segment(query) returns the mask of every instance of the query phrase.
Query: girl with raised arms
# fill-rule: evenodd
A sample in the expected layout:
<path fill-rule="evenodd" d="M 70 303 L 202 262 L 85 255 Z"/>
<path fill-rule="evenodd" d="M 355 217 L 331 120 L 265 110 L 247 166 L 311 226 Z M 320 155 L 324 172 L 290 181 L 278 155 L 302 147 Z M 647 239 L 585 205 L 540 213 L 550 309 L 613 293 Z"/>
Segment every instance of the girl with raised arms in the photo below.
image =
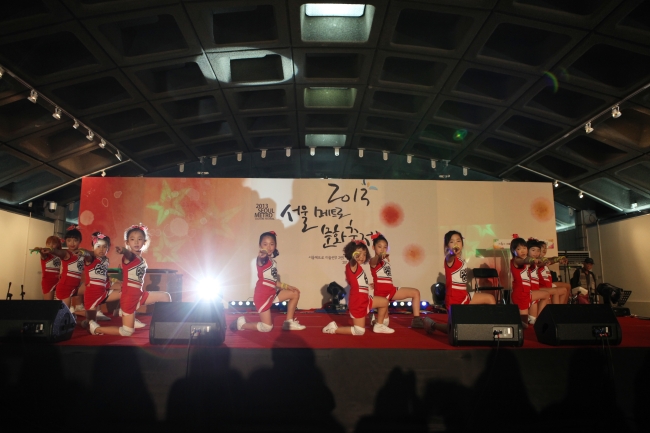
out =
<path fill-rule="evenodd" d="M 541 312 L 549 300 L 550 294 L 547 290 L 531 290 L 531 282 L 529 266 L 543 263 L 539 258 L 536 259 L 528 255 L 528 246 L 526 240 L 514 234 L 510 246 L 512 257 L 510 264 L 513 282 L 512 287 L 512 302 L 518 306 L 523 327 L 527 329 L 529 318 L 529 308 L 533 302 L 537 302 L 538 311 Z"/>
<path fill-rule="evenodd" d="M 45 249 L 37 249 L 40 255 L 42 274 L 42 286 L 43 300 L 53 300 L 54 298 L 55 289 L 60 277 L 61 259 L 50 252 L 44 252 L 46 249 L 50 251 L 54 249 L 61 250 L 61 241 L 59 237 L 55 236 L 51 236 L 46 239 Z"/>
<path fill-rule="evenodd" d="M 446 280 L 445 305 L 448 311 L 454 305 L 479 304 L 487 304 L 492 305 L 496 304 L 495 298 L 491 294 L 485 293 L 475 293 L 471 298 L 467 290 L 467 263 L 462 257 L 462 252 L 464 245 L 464 238 L 460 232 L 453 230 L 448 232 L 444 236 L 444 248 L 445 258 L 444 265 Z M 449 332 L 448 324 L 437 323 L 428 317 L 424 319 L 426 332 L 431 332 L 438 330 L 447 333 Z"/>
<path fill-rule="evenodd" d="M 538 263 L 529 265 L 529 274 L 531 282 L 531 291 L 543 289 L 550 294 L 549 300 L 554 304 L 566 303 L 566 289 L 552 288 L 552 285 L 542 286 L 543 280 L 542 272 L 544 269 L 548 273 L 546 262 L 542 257 L 542 243 L 538 240 L 534 238 L 529 238 L 527 242 L 528 251 L 528 255 L 534 259 L 539 261 Z M 529 308 L 528 319 L 528 323 L 534 325 L 537 318 L 543 309 L 543 305 L 538 305 L 538 301 L 533 301 Z"/>
<path fill-rule="evenodd" d="M 278 280 L 277 262 L 273 259 L 278 256 L 276 232 L 272 231 L 261 233 L 259 240 L 259 249 L 256 261 L 258 277 L 254 293 L 254 302 L 259 314 L 260 321 L 247 323 L 243 315 L 231 324 L 231 330 L 256 330 L 262 332 L 270 332 L 273 328 L 273 324 L 270 309 L 273 303 L 288 301 L 286 319 L 282 326 L 282 330 L 302 330 L 306 327 L 293 318 L 300 296 L 300 291 L 296 288 Z"/>
<path fill-rule="evenodd" d="M 377 308 L 377 323 L 374 324 L 373 331 L 377 333 L 392 333 L 395 331 L 382 323 L 387 316 L 388 304 L 388 300 L 384 297 L 379 296 L 371 297 L 369 292 L 368 279 L 360 264 L 366 263 L 369 255 L 367 246 L 362 240 L 356 240 L 349 243 L 345 246 L 343 251 L 345 256 L 348 261 L 345 268 L 346 279 L 350 287 L 348 298 L 349 298 L 349 311 L 354 326 L 338 327 L 334 320 L 323 328 L 323 333 L 332 334 L 340 334 L 362 336 L 365 332 L 365 320 L 371 308 Z"/>
<path fill-rule="evenodd" d="M 143 290 L 144 277 L 146 273 L 147 265 L 145 259 L 141 256 L 149 244 L 148 228 L 140 224 L 127 228 L 124 235 L 126 247 L 116 246 L 115 250 L 118 254 L 122 254 L 122 267 L 123 277 L 121 302 L 122 326 L 100 327 L 96 321 L 89 320 L 90 333 L 94 335 L 118 335 L 129 337 L 135 332 L 135 311 L 142 305 L 147 305 L 159 302 L 171 302 L 171 298 L 168 292 L 156 291 L 149 292 Z"/>
<path fill-rule="evenodd" d="M 568 262 L 566 258 L 562 256 L 546 258 L 547 248 L 547 243 L 540 240 L 541 250 L 540 258 L 544 261 L 538 270 L 540 281 L 540 287 L 544 289 L 553 288 L 557 288 L 558 290 L 560 304 L 566 304 L 571 288 L 570 283 L 560 282 L 553 282 L 551 273 L 548 266 L 558 263 L 565 264 Z"/>
<path fill-rule="evenodd" d="M 420 293 L 418 289 L 407 287 L 394 287 L 392 279 L 392 274 L 388 249 L 388 242 L 384 235 L 378 232 L 371 236 L 373 244 L 372 246 L 375 254 L 369 263 L 373 279 L 374 289 L 374 296 L 384 297 L 390 302 L 396 300 L 412 299 L 413 318 L 411 324 L 411 328 L 423 328 L 424 324 L 420 315 Z M 389 318 L 387 314 L 382 324 L 389 326 Z"/>

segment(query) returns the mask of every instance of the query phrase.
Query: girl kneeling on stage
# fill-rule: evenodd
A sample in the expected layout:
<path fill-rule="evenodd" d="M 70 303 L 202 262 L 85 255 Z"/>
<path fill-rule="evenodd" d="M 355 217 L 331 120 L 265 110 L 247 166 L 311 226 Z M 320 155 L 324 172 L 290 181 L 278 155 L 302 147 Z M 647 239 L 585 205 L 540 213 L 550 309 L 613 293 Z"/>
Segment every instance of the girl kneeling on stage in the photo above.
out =
<path fill-rule="evenodd" d="M 464 239 L 460 232 L 453 230 L 446 233 L 444 237 L 444 244 L 445 260 L 444 264 L 446 280 L 445 305 L 448 311 L 452 305 L 481 304 L 487 304 L 492 305 L 496 304 L 495 298 L 491 294 L 483 293 L 475 293 L 471 298 L 467 291 L 467 266 L 466 261 L 462 259 L 462 251 L 464 244 Z M 437 323 L 428 317 L 424 319 L 426 331 L 430 333 L 437 330 L 447 333 L 449 332 L 448 324 Z"/>
<path fill-rule="evenodd" d="M 293 318 L 300 296 L 300 292 L 297 288 L 278 281 L 277 262 L 273 259 L 278 256 L 276 232 L 272 231 L 261 233 L 259 241 L 259 249 L 256 261 L 258 277 L 254 293 L 254 303 L 259 313 L 260 321 L 247 323 L 244 316 L 239 317 L 236 321 L 231 323 L 231 330 L 257 330 L 261 332 L 270 332 L 273 328 L 273 324 L 270 309 L 273 303 L 288 301 L 286 319 L 282 326 L 282 330 L 302 330 L 306 327 Z"/>
<path fill-rule="evenodd" d="M 394 287 L 392 279 L 392 274 L 388 249 L 388 242 L 384 235 L 378 232 L 371 236 L 373 244 L 373 249 L 375 254 L 369 262 L 374 284 L 374 296 L 385 297 L 389 302 L 408 299 L 412 299 L 413 318 L 411 324 L 411 328 L 423 328 L 424 326 L 420 313 L 420 290 L 409 287 Z M 382 324 L 389 326 L 389 318 L 387 314 Z"/>
<path fill-rule="evenodd" d="M 122 254 L 122 264 L 123 278 L 121 299 L 122 323 L 121 327 L 114 326 L 100 327 L 96 321 L 89 321 L 90 334 L 97 335 L 105 334 L 129 337 L 135 332 L 135 311 L 142 305 L 147 305 L 159 302 L 172 302 L 169 293 L 158 291 L 149 292 L 143 290 L 144 277 L 146 273 L 147 265 L 142 255 L 149 243 L 148 228 L 140 224 L 129 227 L 125 232 L 126 247 L 122 248 L 118 246 L 115 249 L 118 254 Z"/>
<path fill-rule="evenodd" d="M 323 332 L 329 334 L 341 334 L 362 336 L 365 332 L 365 320 L 371 308 L 377 308 L 377 323 L 374 324 L 373 331 L 377 333 L 392 333 L 395 331 L 382 323 L 387 316 L 388 304 L 388 300 L 384 297 L 379 296 L 371 297 L 369 293 L 368 280 L 366 275 L 361 266 L 362 263 L 366 263 L 369 255 L 367 247 L 363 241 L 357 240 L 351 242 L 346 245 L 343 251 L 345 256 L 349 261 L 346 265 L 345 272 L 347 281 L 350 286 L 349 295 L 349 311 L 353 322 L 353 326 L 340 327 L 333 321 L 323 328 Z"/>

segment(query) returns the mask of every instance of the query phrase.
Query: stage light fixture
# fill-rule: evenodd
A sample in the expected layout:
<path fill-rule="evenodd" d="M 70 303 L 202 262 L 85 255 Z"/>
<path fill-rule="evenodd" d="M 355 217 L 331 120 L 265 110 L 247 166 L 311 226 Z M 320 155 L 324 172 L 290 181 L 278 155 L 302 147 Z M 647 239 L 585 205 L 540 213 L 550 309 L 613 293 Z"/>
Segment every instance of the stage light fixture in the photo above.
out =
<path fill-rule="evenodd" d="M 69 203 L 67 207 L 68 207 L 68 211 L 72 212 L 74 208 L 74 203 L 72 202 L 70 203 Z"/>
<path fill-rule="evenodd" d="M 363 158 L 364 154 L 364 150 L 365 150 L 364 148 L 360 148 L 358 149 L 359 151 L 359 158 Z"/>
<path fill-rule="evenodd" d="M 179 165 L 178 163 L 179 168 L 179 172 L 182 173 L 184 172 L 184 163 L 180 163 Z"/>
<path fill-rule="evenodd" d="M 392 304 L 393 307 L 397 307 L 398 306 L 398 302 L 396 301 L 395 300 Z"/>
<path fill-rule="evenodd" d="M 94 137 L 94 132 L 89 129 L 88 128 L 88 132 L 86 137 L 89 141 L 93 141 Z"/>
<path fill-rule="evenodd" d="M 0 68 L 0 79 L 2 78 L 5 72 L 3 68 Z"/>
<path fill-rule="evenodd" d="M 122 156 L 119 150 L 117 150 L 117 152 L 115 154 L 116 158 L 121 162 L 122 160 Z"/>
<path fill-rule="evenodd" d="M 632 209 L 636 209 L 638 207 L 638 203 L 634 202 L 632 204 L 631 202 L 631 207 Z"/>
<path fill-rule="evenodd" d="M 315 154 L 315 147 L 310 147 L 310 156 L 314 156 Z"/>
<path fill-rule="evenodd" d="M 46 202 L 47 204 L 47 208 L 50 213 L 52 213 L 56 211 L 57 207 L 57 203 L 55 202 Z"/>
<path fill-rule="evenodd" d="M 585 196 L 584 195 L 582 191 L 580 191 L 578 197 L 579 195 L 580 200 L 581 199 Z"/>
<path fill-rule="evenodd" d="M 38 98 L 38 94 L 35 90 L 31 90 L 30 95 L 28 98 L 29 101 L 33 103 L 36 103 Z"/>
<path fill-rule="evenodd" d="M 240 162 L 242 161 L 242 156 L 243 156 L 242 152 L 238 152 L 236 153 L 237 157 L 237 161 Z"/>
<path fill-rule="evenodd" d="M 286 157 L 290 157 L 291 155 L 291 147 L 286 147 L 285 149 Z"/>
<path fill-rule="evenodd" d="M 388 156 L 389 152 L 387 151 L 382 151 L 383 155 L 383 160 L 386 161 L 388 160 Z"/>
<path fill-rule="evenodd" d="M 470 170 L 466 167 L 463 167 L 463 176 L 467 176 L 468 174 L 468 170 Z"/>
<path fill-rule="evenodd" d="M 620 107 L 618 105 L 612 108 L 612 113 L 611 113 L 613 118 L 619 118 L 621 115 Z"/>
<path fill-rule="evenodd" d="M 338 4 L 321 3 L 317 4 L 305 4 L 305 15 L 311 17 L 362 17 L 365 11 L 365 4 Z"/>
<path fill-rule="evenodd" d="M 61 109 L 59 107 L 55 107 L 54 114 L 53 112 L 52 117 L 58 120 L 62 119 L 61 118 Z"/>
<path fill-rule="evenodd" d="M 30 201 L 28 204 L 28 208 L 32 208 L 33 206 L 33 202 Z"/>
<path fill-rule="evenodd" d="M 338 157 L 340 153 L 340 147 L 334 147 L 334 155 Z"/>
<path fill-rule="evenodd" d="M 430 304 L 426 301 L 421 301 L 420 303 L 421 309 L 426 309 L 428 308 Z"/>
<path fill-rule="evenodd" d="M 409 154 L 406 154 L 407 158 L 406 160 L 408 164 L 411 164 L 412 163 L 412 159 L 413 155 Z"/>
<path fill-rule="evenodd" d="M 74 129 L 78 129 L 80 125 L 78 121 L 76 120 L 78 119 L 74 119 L 74 122 L 72 126 Z"/>
<path fill-rule="evenodd" d="M 431 167 L 432 169 L 436 169 L 437 165 L 437 160 L 433 159 L 431 159 Z"/>
<path fill-rule="evenodd" d="M 218 285 L 218 281 L 214 278 L 207 277 L 200 280 L 196 288 L 199 299 L 204 300 L 213 300 L 218 297 L 219 293 Z"/>
<path fill-rule="evenodd" d="M 211 162 L 213 166 L 216 166 L 217 162 L 217 156 L 212 156 L 211 158 Z"/>
<path fill-rule="evenodd" d="M 98 144 L 100 148 L 104 149 L 106 147 L 106 143 L 105 139 L 101 138 L 99 144 Z"/>
<path fill-rule="evenodd" d="M 553 186 L 556 188 L 559 186 L 559 182 L 556 180 L 555 179 Z"/>
<path fill-rule="evenodd" d="M 261 149 L 261 158 L 264 158 L 262 159 L 266 158 L 267 150 L 268 149 Z"/>
<path fill-rule="evenodd" d="M 589 122 L 585 124 L 585 132 L 588 134 L 592 132 L 593 132 L 594 129 L 593 128 L 591 122 Z"/>
<path fill-rule="evenodd" d="M 333 281 L 326 288 L 327 292 L 331 297 L 331 308 L 335 311 L 343 311 L 347 309 L 347 305 L 344 301 L 346 294 L 345 290 L 342 286 L 337 283 Z"/>
<path fill-rule="evenodd" d="M 101 176 L 104 177 L 106 176 L 106 172 L 103 170 L 102 169 Z"/>

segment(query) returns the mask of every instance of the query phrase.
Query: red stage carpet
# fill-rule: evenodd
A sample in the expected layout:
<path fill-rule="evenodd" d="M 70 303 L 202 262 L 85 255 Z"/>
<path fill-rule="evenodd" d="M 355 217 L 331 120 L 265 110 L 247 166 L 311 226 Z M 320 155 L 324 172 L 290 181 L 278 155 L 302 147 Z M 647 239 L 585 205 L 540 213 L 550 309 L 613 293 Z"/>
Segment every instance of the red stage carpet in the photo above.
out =
<path fill-rule="evenodd" d="M 224 347 L 246 349 L 291 348 L 332 349 L 350 348 L 359 349 L 407 349 L 452 350 L 467 349 L 467 347 L 454 347 L 449 345 L 447 335 L 439 332 L 429 335 L 423 330 L 409 328 L 412 315 L 390 314 L 390 326 L 397 331 L 393 334 L 374 334 L 368 324 L 364 337 L 323 334 L 321 328 L 334 319 L 340 326 L 350 325 L 349 316 L 320 313 L 309 311 L 299 311 L 296 316 L 300 323 L 308 327 L 302 331 L 283 331 L 281 328 L 285 315 L 278 313 L 273 315 L 274 328 L 269 334 L 252 331 L 227 331 Z M 149 326 L 137 330 L 131 338 L 112 336 L 92 336 L 78 325 L 72 337 L 59 345 L 88 346 L 106 345 L 113 346 L 149 346 Z M 623 337 L 619 347 L 650 347 L 650 321 L 629 317 L 623 317 L 619 319 Z M 538 343 L 533 327 L 529 327 L 525 332 L 524 347 L 511 350 L 554 347 Z M 434 321 L 446 323 L 447 314 L 428 314 Z M 121 326 L 120 318 L 112 318 L 110 322 L 99 322 L 105 326 L 112 325 Z M 226 318 L 228 325 L 242 314 L 238 313 L 227 313 Z M 295 339 L 287 338 L 277 339 L 280 334 L 290 332 L 300 337 Z M 257 321 L 259 316 L 255 313 L 246 313 L 247 321 Z M 138 315 L 139 320 L 149 325 L 152 316 Z M 84 319 L 78 315 L 79 321 Z"/>

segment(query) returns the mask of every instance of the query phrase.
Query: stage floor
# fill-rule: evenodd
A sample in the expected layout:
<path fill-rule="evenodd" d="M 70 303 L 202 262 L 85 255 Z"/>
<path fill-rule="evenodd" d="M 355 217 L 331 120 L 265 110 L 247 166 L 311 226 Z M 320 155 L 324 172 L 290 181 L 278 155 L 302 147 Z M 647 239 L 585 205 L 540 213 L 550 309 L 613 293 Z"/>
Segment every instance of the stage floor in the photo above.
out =
<path fill-rule="evenodd" d="M 227 331 L 223 347 L 240 349 L 297 348 L 324 349 L 415 349 L 438 350 L 462 350 L 464 347 L 454 347 L 449 344 L 447 335 L 439 332 L 429 335 L 422 329 L 410 329 L 412 314 L 390 314 L 390 326 L 396 330 L 393 334 L 374 334 L 368 322 L 365 335 L 361 337 L 323 334 L 321 329 L 333 319 L 340 326 L 350 325 L 349 316 L 314 312 L 310 310 L 296 312 L 296 317 L 307 329 L 300 331 L 283 331 L 281 328 L 285 315 L 281 313 L 273 313 L 274 328 L 269 334 L 252 331 Z M 149 326 L 137 330 L 131 338 L 107 335 L 92 336 L 78 324 L 71 339 L 58 344 L 65 346 L 95 346 L 100 345 L 149 347 Z M 619 347 L 638 348 L 650 347 L 650 320 L 643 320 L 633 317 L 618 317 L 623 337 Z M 524 333 L 524 347 L 513 349 L 534 349 L 555 347 L 542 344 L 537 341 L 534 329 L 531 325 Z M 235 313 L 226 312 L 226 320 L 228 325 L 242 315 L 246 316 L 247 321 L 258 321 L 257 313 Z M 437 322 L 447 323 L 447 315 L 430 313 L 426 315 Z M 111 317 L 111 322 L 99 322 L 105 326 L 121 326 L 121 319 Z M 138 315 L 139 320 L 149 325 L 152 316 Z M 296 338 L 277 338 L 288 334 L 295 335 Z M 83 321 L 83 316 L 77 316 L 78 322 Z"/>

